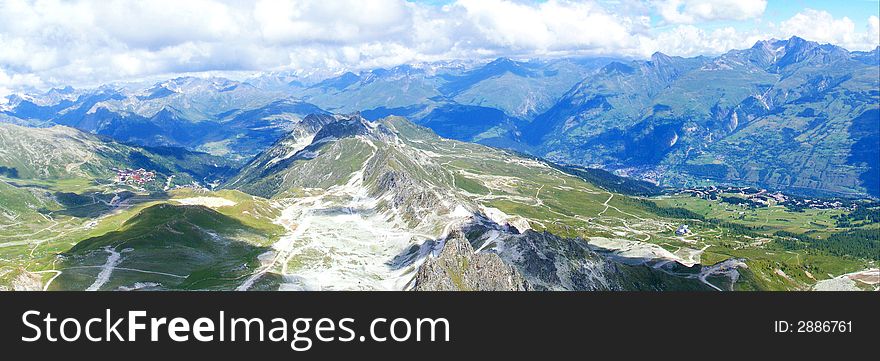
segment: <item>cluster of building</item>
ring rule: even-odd
[[[744,200],[742,203],[760,207],[775,205],[785,206],[791,208],[841,209],[842,208],[848,208],[851,206],[839,200],[833,199],[826,200],[802,198],[785,194],[752,187],[742,187],[724,186],[720,187],[712,186],[706,187],[696,187],[679,191],[678,194],[686,194],[696,197],[709,200],[730,199],[722,195],[735,195]]]
[[[115,179],[116,183],[122,183],[141,186],[154,180],[156,175],[154,171],[148,171],[142,168],[134,170],[132,169],[117,169],[116,171],[117,173]]]
[[[206,192],[211,190],[195,182],[193,182],[189,184],[178,184],[171,187],[165,189],[166,191],[169,190],[179,190],[181,189],[192,190],[200,192]]]
[[[687,224],[683,224],[679,226],[675,233],[680,236],[686,235],[690,233],[690,232],[689,228]]]
[[[857,208],[857,204],[853,202],[844,202],[840,200],[805,199],[790,198],[785,202],[780,202],[780,204],[790,208],[794,207],[801,208],[830,209],[848,209],[853,210]]]
[[[737,194],[745,196],[747,198],[756,198],[765,199],[773,198],[780,202],[785,201],[785,196],[781,193],[772,193],[767,191],[767,190],[750,187],[742,187],[724,186],[720,187],[714,186],[709,186],[705,187],[699,187],[684,189],[678,192],[678,194],[688,194],[695,197],[710,200],[719,200],[722,194]]]

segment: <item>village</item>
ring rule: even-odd
[[[820,209],[853,209],[858,206],[853,202],[849,202],[838,199],[816,199],[794,196],[752,187],[716,186],[697,187],[680,190],[675,194],[682,194],[709,200],[720,200],[727,203],[736,204],[751,207],[783,206],[794,211],[807,208]]]
[[[126,168],[128,169],[113,169],[116,171],[115,182],[118,183],[136,186],[143,186],[146,184],[155,180],[156,173],[152,171],[148,171],[142,168],[136,170]]]

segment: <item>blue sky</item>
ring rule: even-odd
[[[836,17],[848,17],[856,22],[856,26],[863,27],[867,25],[867,16],[872,14],[877,16],[880,11],[880,0],[839,0],[835,1],[809,0],[792,0],[788,1],[770,1],[765,12],[765,17],[771,21],[781,21],[790,17],[806,8],[818,9],[827,11]]]
[[[716,55],[737,48],[749,47],[759,40],[799,36],[809,40],[838,45],[851,50],[872,50],[880,44],[880,3],[876,0],[823,1],[807,0],[781,1],[753,0],[658,0],[654,1],[592,0],[265,0],[246,1],[230,0],[0,0],[0,101],[17,89],[67,85],[82,86],[176,74],[281,71],[310,74],[395,66],[399,64],[467,59],[490,59],[502,56],[524,59],[572,56],[608,56],[643,59],[658,51],[677,56]]]

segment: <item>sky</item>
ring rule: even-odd
[[[0,0],[0,99],[17,90],[31,88],[44,89],[61,85],[92,86],[104,83],[185,73],[279,71],[288,70],[306,74],[314,71],[367,69],[411,63],[463,59],[489,59],[497,57],[532,58],[584,55],[645,58],[658,51],[679,56],[716,55],[735,48],[747,48],[759,40],[797,36],[810,40],[838,45],[851,50],[871,50],[880,44],[880,2],[873,0],[823,1],[808,0],[773,1],[761,0],[586,0],[580,1],[558,0],[221,0]]]

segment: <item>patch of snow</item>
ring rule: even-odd
[[[319,144],[323,143],[330,142],[337,140],[337,138],[333,136],[328,136],[311,142],[311,144]]]
[[[267,164],[267,166],[270,166],[284,160],[288,159],[307,147],[311,144],[313,144],[313,135],[306,137],[302,137],[298,139],[294,142],[288,142],[283,145],[288,148],[288,152],[284,155],[280,157],[276,157],[270,160]]]
[[[319,156],[319,152],[309,151],[311,152],[302,152],[299,156],[305,159],[313,159]]]
[[[237,204],[236,202],[229,200],[225,198],[217,197],[190,197],[192,198],[175,199],[176,202],[186,205],[199,205],[211,208],[218,208],[222,207],[233,206]]]
[[[118,290],[123,291],[132,291],[152,289],[156,289],[162,286],[160,283],[150,282],[137,282],[130,286],[122,286],[118,287]]]
[[[121,254],[111,247],[107,246],[104,249],[109,255],[106,261],[96,279],[85,291],[97,291],[109,280],[115,267],[121,262]]]
[[[521,233],[531,229],[528,221],[522,217],[518,216],[511,216],[496,208],[484,206],[480,206],[481,212],[494,222],[501,225],[508,224],[516,228]]]
[[[658,245],[650,243],[620,239],[612,239],[601,237],[590,237],[588,241],[589,245],[611,252],[613,257],[623,263],[630,264],[643,264],[652,261],[660,261],[665,260],[674,261],[689,267],[695,264],[692,260],[685,260]]]
[[[880,282],[880,269],[875,268],[856,272],[845,274],[829,279],[819,281],[813,286],[812,290],[817,291],[862,291],[856,284],[859,282],[876,287]]]

